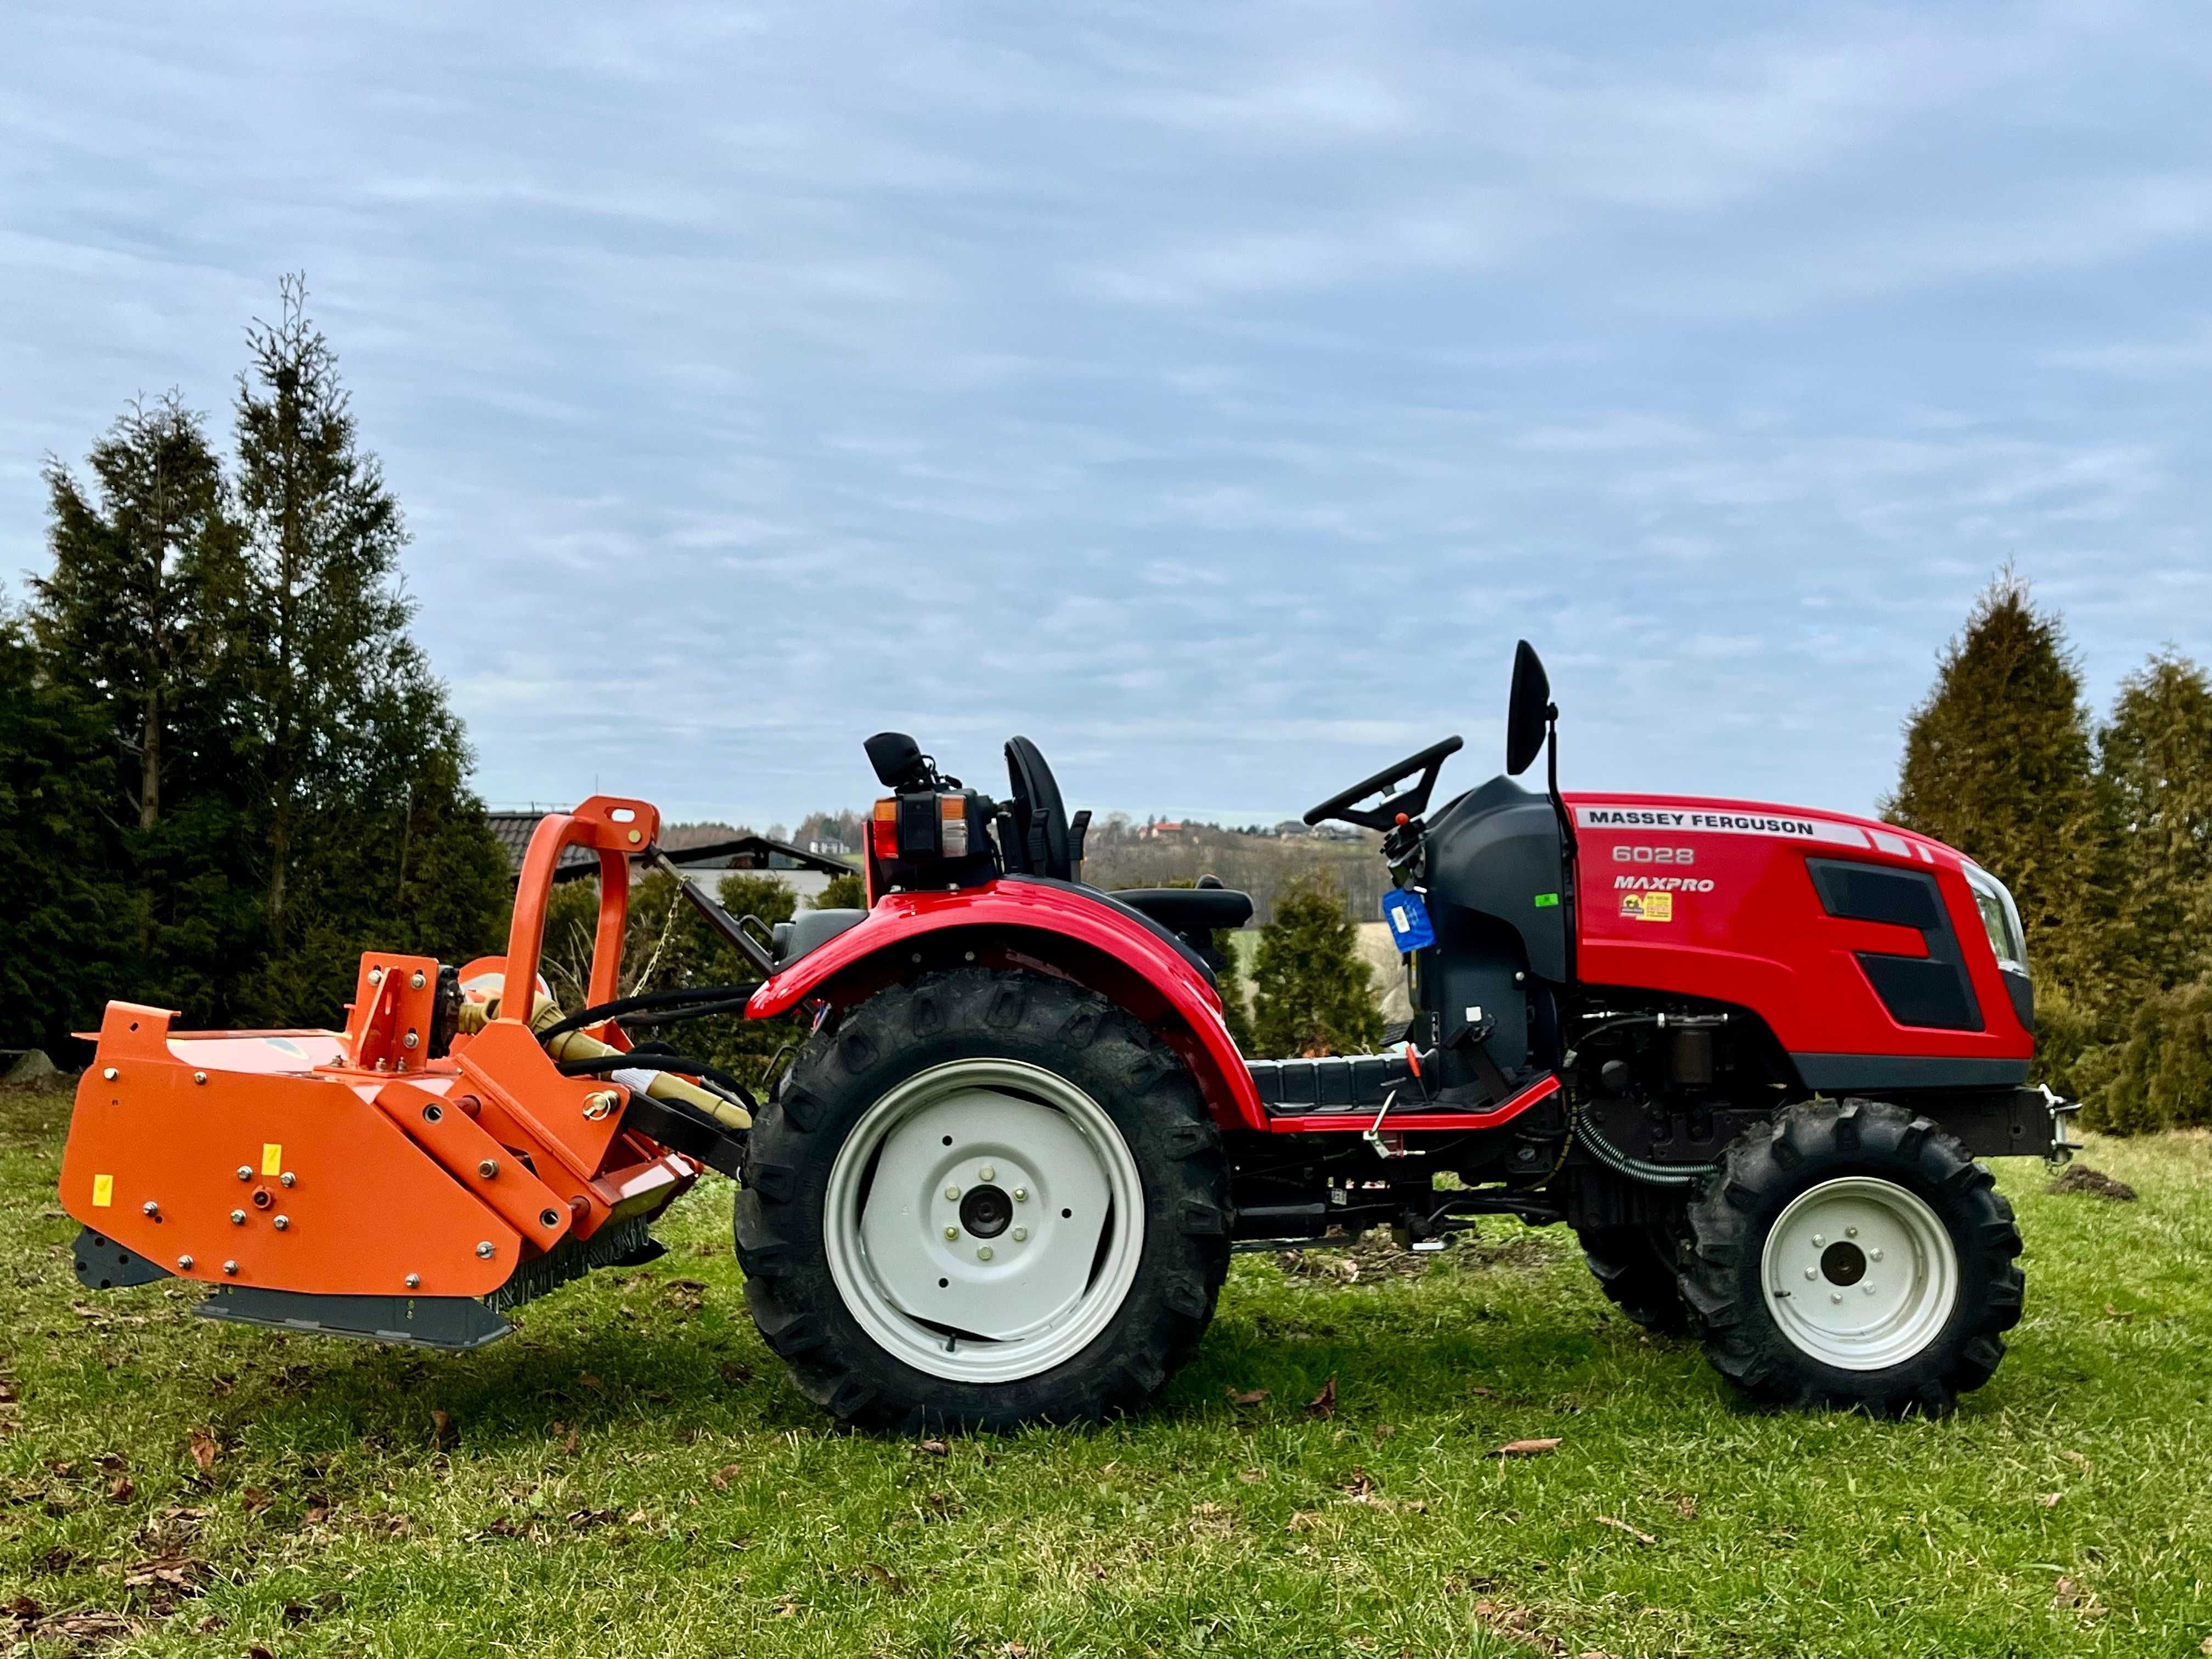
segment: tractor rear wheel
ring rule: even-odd
[[[883,990],[812,1037],[755,1127],[735,1211],[735,1236],[755,1322],[805,1393],[848,1423],[884,1429],[988,1428],[1096,1419],[1144,1404],[1194,1350],[1212,1313],[1229,1257],[1225,1164],[1199,1090],[1178,1056],[1143,1024],[1094,993],[1042,974],[962,968]]]
[[[1690,1328],[1690,1314],[1678,1285],[1675,1243],[1671,1230],[1661,1224],[1645,1224],[1589,1229],[1577,1233],[1588,1264],[1601,1291],[1631,1321],[1658,1334],[1682,1335]]]
[[[1688,1214],[1695,1247],[1684,1259],[1680,1282],[1716,1368],[1761,1403],[1862,1408],[1881,1415],[1942,1414],[1992,1376],[2005,1351],[2002,1334],[2019,1321],[2022,1307],[2021,1243],[2010,1206],[1959,1142],[1927,1119],[1885,1103],[1818,1099],[1796,1104],[1738,1139]]]

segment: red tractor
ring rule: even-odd
[[[2033,1048],[2032,995],[2018,915],[2004,887],[1963,855],[1920,836],[1856,817],[1731,800],[1560,793],[1547,678],[1525,641],[1516,657],[1504,775],[1430,809],[1454,737],[1364,780],[1305,814],[1379,830],[1395,885],[1383,907],[1402,950],[1413,1019],[1382,1054],[1249,1061],[1226,1033],[1208,957],[1216,932],[1249,919],[1249,898],[1219,887],[1106,893],[1079,884],[1083,836],[1033,744],[1010,741],[1006,803],[963,789],[897,733],[868,745],[882,784],[869,847],[870,909],[802,917],[750,1012],[814,1009],[814,1033],[751,1132],[735,1228],[756,1321],[809,1395],[853,1421],[995,1425],[1092,1417],[1146,1401],[1200,1341],[1232,1253],[1391,1226],[1418,1249],[1491,1214],[1573,1226],[1605,1293],[1647,1328],[1700,1335],[1718,1370],[1755,1401],[1939,1413],[1992,1375],[2023,1304],[2018,1230],[1978,1157],[2065,1153],[2064,1103],[2026,1085]],[[1514,781],[1548,747],[1550,787],[1534,794]]]
[[[1005,801],[960,785],[902,734],[877,736],[866,910],[810,910],[773,931],[691,897],[762,969],[759,984],[615,996],[629,860],[652,854],[652,808],[598,799],[542,827],[524,871],[509,953],[457,971],[423,959],[370,957],[344,1032],[237,1037],[170,1033],[161,1012],[113,1004],[80,1097],[62,1184],[88,1285],[177,1273],[215,1282],[216,1316],[456,1347],[502,1334],[504,1310],[588,1267],[650,1252],[646,1227],[706,1164],[738,1176],[734,1232],[756,1323],[805,1394],[846,1421],[890,1428],[1083,1420],[1143,1406],[1200,1341],[1233,1251],[1312,1244],[1388,1225],[1418,1250],[1492,1215],[1572,1226],[1607,1296],[1647,1328],[1699,1335],[1722,1374],[1756,1401],[1937,1413],[1992,1376],[2023,1304],[2018,1230],[1979,1158],[2067,1154],[2066,1102],[2027,1085],[2034,1016],[2020,921],[2003,885],[1959,853],[1909,831],[1849,816],[1741,801],[1559,792],[1556,720],[1542,666],[1524,641],[1515,665],[1504,775],[1430,809],[1454,737],[1364,780],[1305,815],[1379,830],[1413,1018],[1379,1054],[1248,1060],[1229,1036],[1215,985],[1215,935],[1249,919],[1249,897],[1218,886],[1106,893],[1079,880],[1087,813],[1071,817],[1036,746],[1012,738]],[[545,886],[570,843],[599,852],[603,908],[590,1008],[502,1008],[504,986],[534,983]],[[811,1033],[762,1103],[713,1067],[625,1030],[739,1007],[755,1018],[803,1010]],[[1549,749],[1544,793],[1514,781]],[[296,1174],[287,1162],[289,1140],[327,1167]]]

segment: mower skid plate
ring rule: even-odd
[[[473,1297],[320,1294],[226,1286],[219,1288],[197,1309],[202,1317],[308,1333],[453,1351],[481,1347],[514,1332],[513,1324]]]

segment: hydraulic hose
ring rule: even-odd
[[[1577,1114],[1573,1125],[1573,1137],[1602,1164],[1626,1178],[1645,1184],[1675,1189],[1686,1188],[1719,1172],[1719,1164],[1659,1164],[1631,1157],[1612,1146],[1595,1129],[1588,1114]]]
[[[540,1030],[539,1036],[546,1039],[634,1012],[653,1010],[658,1017],[635,1024],[659,1024],[741,1010],[760,982],[691,987],[640,994],[591,1006],[565,1016]]]

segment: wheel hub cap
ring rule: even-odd
[[[1874,1176],[1850,1176],[1819,1183],[1792,1200],[1772,1225],[1762,1252],[1762,1288],[1766,1305],[1782,1334],[1796,1348],[1824,1364],[1850,1371],[1881,1370],[1908,1361],[1942,1335],[1958,1303],[1960,1275],[1955,1248],[1934,1208],[1907,1188]]]

